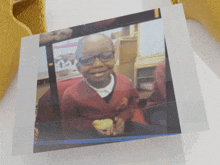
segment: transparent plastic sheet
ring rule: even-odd
[[[177,6],[161,9],[162,17],[164,24],[165,35],[174,87],[180,121],[181,129],[182,133],[202,131],[208,130],[208,123],[206,118],[203,100],[199,88],[199,84],[196,72],[195,64],[192,50],[190,46],[189,36],[187,34],[187,29],[185,25],[185,19],[181,5],[177,5]],[[117,163],[125,164],[130,162],[126,160],[129,156],[136,162],[143,162],[147,160],[152,163],[168,162],[173,164],[182,163],[184,162],[184,154],[182,146],[182,140],[181,135],[171,135],[132,141],[129,142],[106,144],[80,148],[62,150],[44,153],[40,153],[28,155],[23,159],[29,159],[41,157],[41,161],[46,161],[50,162],[59,161],[64,161],[65,163],[69,163],[80,157],[80,158],[90,160],[86,156],[90,155],[90,159],[96,159],[97,155],[102,155],[104,163],[107,159],[110,164]],[[16,109],[16,120],[14,128],[14,132],[13,155],[25,155],[33,152],[33,142],[34,136],[33,132],[34,128],[34,120],[35,116],[34,111],[30,111],[29,109],[35,109],[37,63],[39,50],[39,35],[32,36],[22,39],[22,45],[19,78],[19,88],[17,98],[18,96],[19,103]],[[116,160],[111,160],[112,157],[121,155],[121,158]],[[188,94],[189,89],[193,94],[188,97],[184,97]],[[28,67],[28,71],[22,72],[22,69]],[[27,77],[24,76],[29,76],[30,82],[26,83]],[[96,155],[94,155],[94,150],[96,151]],[[178,23],[178,27],[174,26]],[[190,75],[192,79],[188,79]],[[57,155],[61,155],[58,158]],[[131,149],[132,153],[129,152]],[[176,14],[171,13],[176,12]],[[188,78],[186,79],[186,74]]]

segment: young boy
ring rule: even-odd
[[[113,70],[115,63],[115,55],[113,42],[109,37],[103,34],[94,34],[85,37],[78,42],[77,51],[76,49],[77,68],[84,78],[76,84],[65,90],[61,104],[61,110],[62,124],[64,131],[68,131],[72,130],[83,131],[92,130],[99,133],[100,135],[111,136],[121,135],[126,131],[133,116],[133,113],[137,106],[139,99],[138,91],[135,88],[133,83],[127,78],[123,76],[115,74]]]

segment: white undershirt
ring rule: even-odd
[[[86,81],[88,85],[96,91],[100,96],[101,97],[103,98],[109,95],[113,90],[114,85],[115,83],[115,79],[113,75],[111,73],[110,77],[111,76],[110,82],[107,86],[103,88],[99,88],[99,89],[92,86]]]

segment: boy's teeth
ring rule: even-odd
[[[100,73],[96,73],[95,76],[98,77],[104,75],[104,73],[102,72]]]

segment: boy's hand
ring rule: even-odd
[[[109,136],[113,134],[113,120],[109,119],[104,119],[102,120],[97,120],[93,121],[93,125],[96,130],[102,135],[106,135]]]
[[[115,136],[123,133],[124,132],[125,124],[125,123],[121,118],[115,117],[115,122],[117,123],[114,124],[114,128],[113,135]]]

